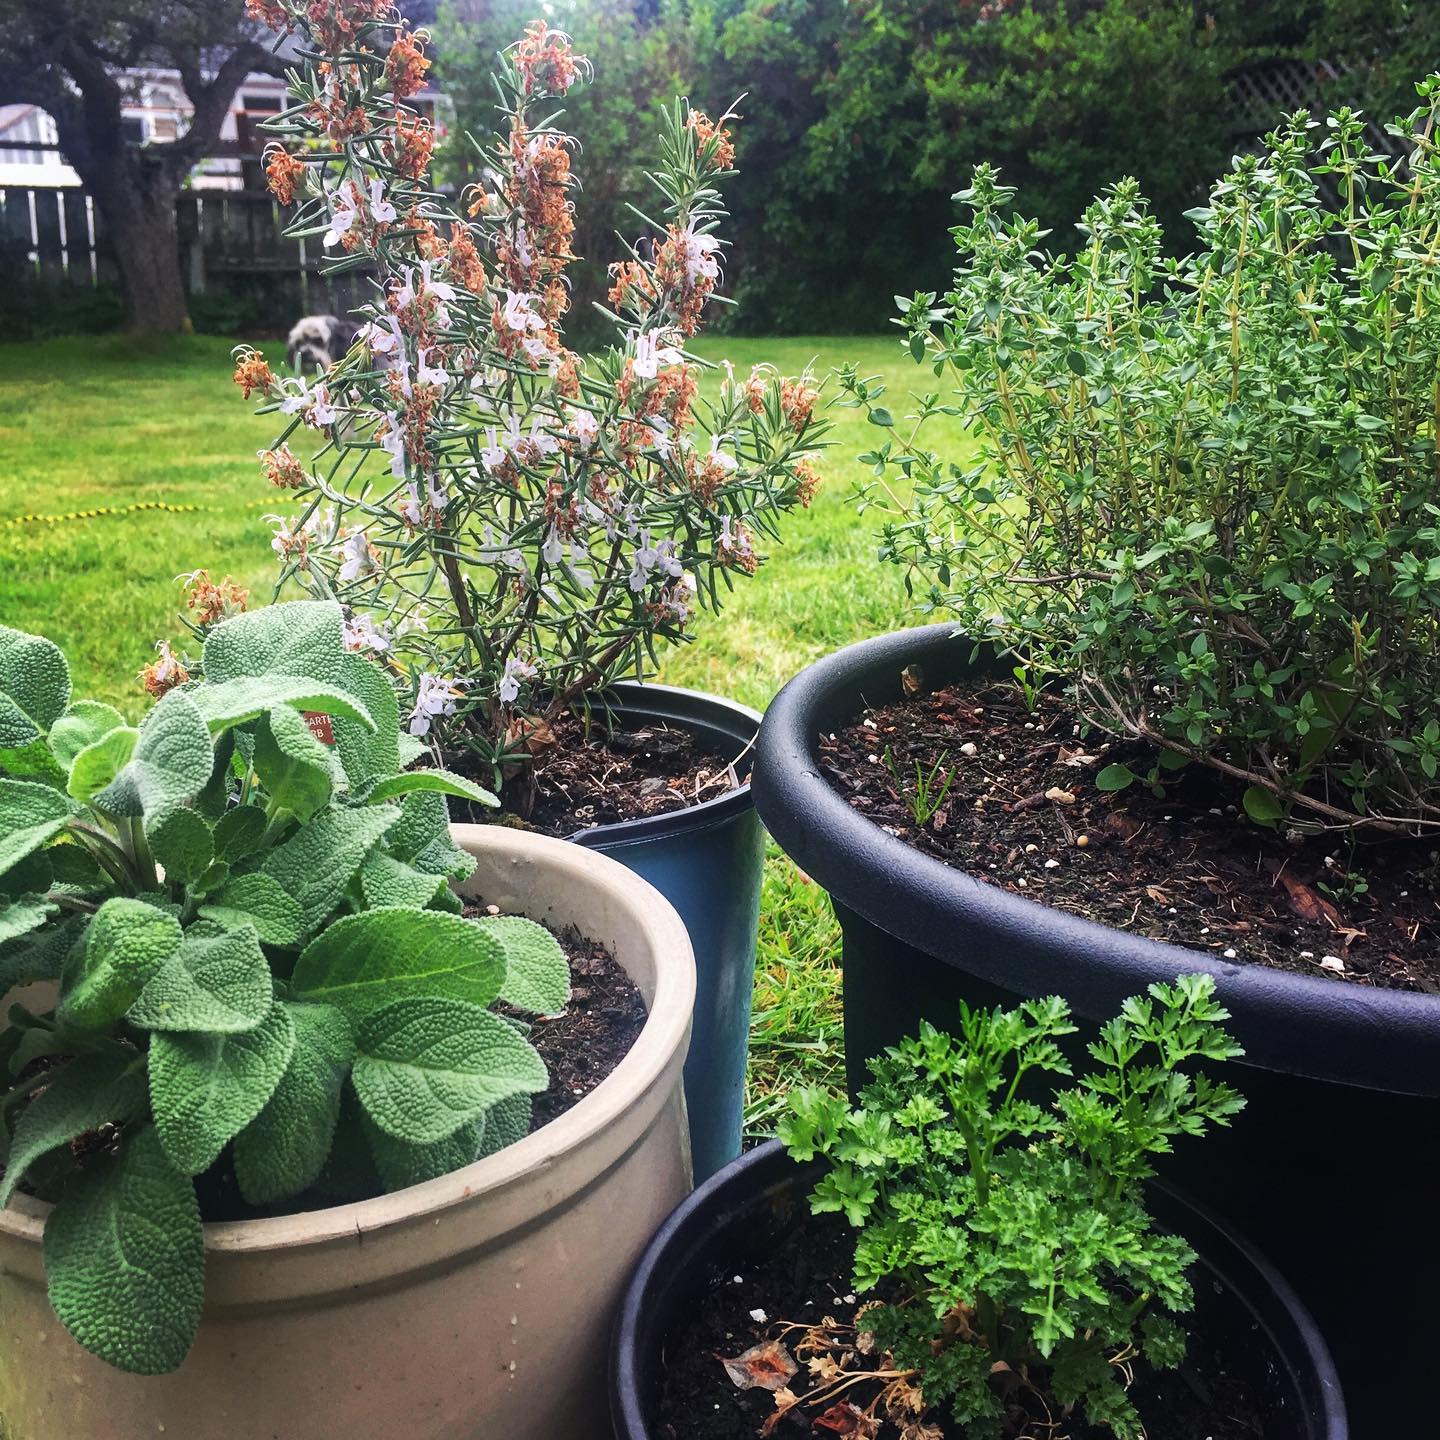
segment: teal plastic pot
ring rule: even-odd
[[[755,811],[748,778],[750,757],[761,717],[748,707],[697,691],[660,685],[621,683],[608,696],[611,711],[624,730],[658,723],[692,734],[709,750],[735,763],[742,785],[725,794],[677,812],[583,829],[568,838],[610,856],[651,883],[677,909],[691,937],[697,968],[697,987],[691,1045],[684,1073],[696,1181],[702,1181],[740,1153],[744,1086],[765,836]]]

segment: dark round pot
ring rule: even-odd
[[[1095,1023],[1115,1015],[1123,998],[1184,972],[1211,973],[1247,1056],[1232,1078],[1249,1103],[1232,1127],[1178,1151],[1165,1172],[1253,1238],[1295,1283],[1334,1347],[1351,1405],[1374,1424],[1414,1414],[1406,1382],[1425,1372],[1436,1332],[1430,1300],[1440,1285],[1440,1248],[1428,1234],[1434,1182],[1422,1182],[1415,1156],[1428,1151],[1440,1121],[1440,999],[1240,965],[1114,929],[1023,899],[927,857],[857,813],[822,777],[816,758],[816,737],[901,696],[901,668],[917,663],[934,685],[992,666],[953,626],[942,624],[885,636],[843,649],[801,672],[779,693],[765,716],[753,780],[761,817],[782,848],[831,894],[844,931],[845,1033],[851,1089],[865,1080],[865,1060],[915,1030],[922,1017],[941,1027],[953,1022],[957,1003],[1010,1004],[1019,996],[1062,994],[1079,1017]],[[1397,1256],[1396,1230],[1413,1226],[1413,1241]],[[1384,1364],[1376,1364],[1376,1323],[1385,1329]]]
[[[612,857],[654,885],[682,916],[695,950],[698,984],[690,1049],[684,1071],[696,1180],[707,1178],[740,1153],[744,1086],[765,836],[754,809],[747,771],[761,717],[748,707],[697,691],[652,684],[621,683],[608,694],[609,708],[625,729],[658,722],[693,734],[710,750],[736,763],[741,787],[681,811],[585,829],[568,838]]]
[[[629,1282],[615,1328],[610,1369],[611,1418],[615,1440],[662,1440],[651,1410],[668,1330],[682,1310],[704,1302],[708,1276],[760,1251],[769,1238],[768,1219],[802,1206],[814,1169],[793,1164],[777,1140],[742,1156],[681,1203],[651,1242]],[[1212,1329],[1236,1337],[1236,1349],[1252,1367],[1254,1383],[1270,1405],[1266,1440],[1346,1440],[1348,1429],[1339,1383],[1324,1341],[1311,1317],[1283,1279],[1244,1240],[1178,1194],[1157,1186],[1151,1191],[1151,1208],[1163,1226],[1186,1237],[1201,1257],[1195,1281],[1197,1312],[1206,1311]]]

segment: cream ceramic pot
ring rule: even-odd
[[[659,893],[613,860],[577,846],[498,827],[454,826],[454,836],[479,862],[462,893],[506,911],[569,927],[606,944],[646,998],[650,1016],[632,1050],[603,1082],[566,1114],[492,1157],[437,1180],[367,1201],[288,1217],[206,1225],[206,1307],[196,1343],[182,1367],[170,1376],[142,1377],[116,1372],[78,1347],[52,1313],[45,1292],[41,1239],[46,1207],[20,1196],[0,1216],[0,1440],[485,1440],[585,1440],[606,1434],[604,1360],[611,1321],[628,1272],[661,1222],[690,1188],[690,1163],[681,1079],[696,983],[691,946],[682,923]]]

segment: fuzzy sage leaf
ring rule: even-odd
[[[71,694],[71,681],[67,662],[58,647],[48,640],[0,625],[0,750],[25,747],[44,735],[64,712]]]
[[[339,1009],[322,1004],[287,1004],[283,1005],[294,1028],[295,1046],[281,1079],[263,1108],[234,1141],[235,1175],[246,1200],[255,1205],[276,1203],[300,1193],[316,1181],[330,1152],[340,1108],[342,1088],[355,1052],[351,1026]]]
[[[204,1242],[199,1210],[192,1182],[169,1161],[151,1125],[124,1136],[119,1154],[79,1174],[68,1185],[46,1224],[42,1245],[51,1301],[60,1320],[80,1344],[119,1369],[142,1375],[157,1375],[177,1368],[190,1349],[203,1304]]]
[[[260,1113],[281,1081],[296,1043],[294,1026],[287,1008],[275,1002],[259,1025],[241,1033],[228,1034],[215,1032],[182,1033],[158,1032],[152,1037],[149,1054],[149,1082],[152,1108],[160,1140],[172,1164],[187,1176],[208,1169],[226,1145]]]
[[[0,1209],[6,1205],[34,1160],[107,1123],[122,1125],[144,1118],[147,1106],[145,1068],[139,1055],[117,1049],[112,1051],[78,1057],[47,1073],[47,1081],[43,1091],[24,1108],[16,1124],[4,1175],[0,1177]]]
[[[246,925],[215,935],[187,934],[177,949],[151,977],[125,1015],[131,1023],[147,1030],[185,1031],[227,1034],[253,1030],[267,1018],[273,998],[273,981],[255,929]]]
[[[105,901],[91,921],[86,932],[80,967],[75,981],[63,998],[56,1015],[63,1024],[82,1030],[104,1030],[119,1020],[139,997],[147,984],[180,949],[184,934],[177,918],[151,905],[135,899],[117,897]]]
[[[505,959],[505,978],[500,997],[519,1009],[536,1014],[549,1015],[561,1012],[570,1000],[570,971],[566,955],[552,934],[542,926],[522,916],[496,916],[479,919],[477,926],[499,940]]]
[[[396,1001],[371,1013],[359,1028],[351,1081],[368,1116],[384,1133],[410,1144],[429,1144],[445,1139],[465,1123],[478,1119],[493,1105],[516,1094],[544,1090],[548,1078],[545,1066],[533,1049],[513,1027],[478,1006],[433,994]]]
[[[333,1004],[358,1024],[374,1011],[398,999],[428,996],[456,999],[477,1007],[487,1006],[499,996],[505,979],[505,952],[499,940],[463,917],[432,911],[393,908],[374,910],[338,919],[305,948],[296,963],[291,981],[295,997]]]

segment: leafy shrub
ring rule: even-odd
[[[0,244],[0,272],[16,278],[0,289],[0,343],[27,342],[74,334],[99,334],[122,328],[125,316],[123,294],[115,284],[92,286],[40,278],[33,273],[20,247]]]
[[[196,333],[234,336],[238,334],[255,333],[267,321],[281,328],[288,328],[287,320],[293,319],[294,307],[282,300],[280,306],[262,304],[260,297],[232,281],[223,288],[190,295],[187,304],[191,324]]]
[[[723,0],[717,44],[697,46],[697,85],[702,93],[746,93],[740,176],[735,185],[737,324],[755,333],[851,333],[883,327],[892,291],[935,287],[946,274],[953,192],[979,156],[989,157],[1020,185],[1030,211],[1055,229],[1068,225],[1099,186],[1117,173],[1137,174],[1167,221],[1176,250],[1188,248],[1191,233],[1178,219],[1235,148],[1225,69],[1239,59],[1231,28],[1188,0],[983,0],[937,7],[926,0],[869,0],[863,5],[834,5],[815,0]]]
[[[724,591],[759,564],[756,546],[781,511],[807,501],[817,478],[806,466],[822,428],[812,420],[817,391],[807,377],[729,376],[714,406],[697,407],[699,362],[685,353],[720,278],[722,205],[715,186],[734,153],[726,126],[678,103],[668,109],[653,189],[661,218],[614,271],[610,299],[622,344],[588,361],[566,348],[560,334],[573,235],[571,141],[551,123],[553,106],[586,71],[564,38],[537,22],[505,57],[496,87],[505,129],[485,153],[485,178],[468,192],[467,220],[425,186],[431,132],[400,104],[429,64],[405,27],[364,18],[382,7],[274,4],[276,24],[295,26],[315,52],[293,82],[294,109],[271,127],[292,149],[271,148],[266,166],[277,199],[300,201],[289,233],[324,233],[340,267],[373,264],[380,283],[357,348],[318,384],[277,379],[257,355],[241,352],[235,379],[293,418],[264,461],[273,483],[298,492],[302,513],[275,521],[286,574],[347,605],[355,634],[399,663],[411,688],[410,730],[467,745],[496,766],[527,753],[524,736],[620,677],[653,671],[657,644],[685,639],[697,610],[718,608]],[[301,463],[284,442],[300,424],[324,433],[319,472]]]
[[[858,1230],[854,1270],[856,1290],[899,1286],[895,1300],[863,1310],[863,1325],[902,1370],[917,1370],[927,1406],[947,1409],[973,1440],[1000,1435],[1005,1406],[992,1380],[1003,1368],[1026,1375],[1057,1408],[1080,1407],[1090,1424],[1108,1424],[1125,1440],[1145,1433],[1126,1391],[1122,1361],[1138,1353],[1158,1368],[1174,1367],[1184,1357],[1185,1337],[1175,1320],[1194,1303],[1186,1270],[1196,1256],[1182,1237],[1158,1233],[1144,1203],[1143,1182],[1154,1173],[1150,1157],[1170,1151],[1172,1140],[1226,1122],[1244,1103],[1228,1086],[1181,1069],[1193,1059],[1222,1060],[1242,1053],[1218,1025],[1228,1013],[1214,1001],[1211,976],[1181,976],[1173,986],[1152,985],[1149,998],[1130,998],[1087,1048],[1096,1068],[1054,1098],[1049,1112],[1026,1097],[1037,1078],[1072,1075],[1058,1041],[1076,1030],[1061,998],[1028,1001],[1011,1011],[962,1011],[955,1036],[929,1026],[870,1064],[874,1076],[855,1111],[840,1097],[809,1089],[795,1093],[779,1134],[796,1160],[825,1156],[831,1164],[811,1195],[811,1211],[841,1213]]]
[[[22,1182],[56,1204],[45,1225],[44,1255],[52,1306],[77,1341],[119,1368],[152,1375],[176,1368],[189,1350],[203,1303],[204,1244],[195,1178],[219,1168],[252,1205],[281,1205],[310,1190],[351,1199],[442,1175],[526,1133],[530,1093],[545,1088],[546,1068],[515,1025],[488,1012],[498,998],[526,1011],[557,1011],[568,1000],[568,964],[551,935],[519,916],[467,921],[448,885],[474,867],[448,836],[445,794],[495,803],[472,783],[436,770],[405,770],[395,695],[380,671],[342,646],[342,613],[334,603],[295,602],[224,620],[206,636],[203,682],[185,682],[168,659],[170,688],[135,728],[104,703],[72,699],[67,663],[51,642],[0,626],[0,986],[55,981],[59,1001],[43,1015],[15,1005],[0,1036],[0,1206]]]
[[[1440,274],[1433,262],[1440,204],[1434,135],[1440,78],[1419,86],[1424,105],[1396,128],[1412,151],[1399,171],[1369,152],[1361,116],[1342,109],[1326,123],[1318,156],[1312,150],[1317,124],[1300,112],[1268,138],[1265,154],[1242,158],[1196,213],[1201,247],[1181,261],[1162,259],[1160,233],[1133,181],[1120,181],[1085,213],[1085,246],[1070,257],[1049,257],[1035,223],[1007,215],[1011,191],[983,164],[962,196],[971,216],[956,232],[961,261],[943,304],[920,294],[904,312],[913,355],[951,378],[953,394],[922,396],[916,414],[961,413],[980,439],[982,463],[966,469],[899,437],[867,456],[878,478],[867,495],[886,509],[882,549],[919,582],[925,608],[955,615],[974,637],[996,637],[1072,687],[1085,716],[1102,728],[1214,766],[1246,782],[1246,810],[1267,823],[1292,811],[1331,824],[1410,828],[1440,824],[1440,530],[1437,526],[1436,372],[1440,362]],[[851,400],[888,428],[879,388],[850,373]],[[914,500],[887,496],[886,474],[914,477]]]

